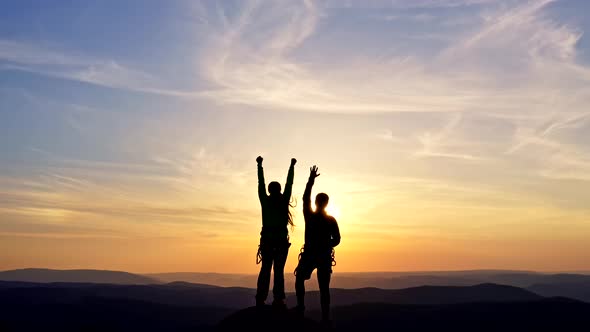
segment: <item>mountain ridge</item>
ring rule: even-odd
[[[137,285],[86,283],[30,283],[14,281],[0,281],[0,330],[36,331],[40,330],[161,331],[213,331],[224,320],[234,322],[229,326],[256,326],[257,319],[252,312],[255,288],[225,287],[177,282],[162,284]],[[565,319],[565,328],[584,321],[590,314],[590,304],[562,297],[544,297],[518,287],[488,283],[471,286],[422,286],[396,290],[371,287],[356,289],[332,289],[332,308],[336,331],[376,331],[394,328],[399,331],[430,331],[434,330],[473,331],[473,326],[479,326],[478,331],[525,331],[528,323],[538,327],[548,326],[554,328]],[[316,328],[320,315],[318,291],[311,291],[306,294],[306,315],[308,330]],[[288,293],[287,306],[292,309],[295,305],[293,293]],[[293,322],[288,317],[277,322]]]
[[[143,275],[135,274],[123,271],[84,269],[78,269],[62,270],[42,268],[26,268],[24,269],[18,269],[14,270],[0,271],[0,280],[9,281],[40,282],[86,282],[112,284],[145,284],[160,283],[160,281]]]

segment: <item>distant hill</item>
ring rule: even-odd
[[[525,288],[537,284],[569,282],[590,281],[590,275],[578,274],[548,274],[526,271],[480,270],[466,271],[436,271],[414,272],[362,272],[356,273],[336,271],[333,277],[331,286],[335,288],[353,289],[371,287],[386,289],[400,289],[425,285],[440,286],[471,286],[486,283],[502,284]],[[184,273],[171,273],[149,274],[145,276],[165,282],[181,281],[214,285],[226,287],[230,286],[243,287],[256,287],[257,274],[231,274],[209,273],[196,273],[186,272]],[[287,291],[294,291],[294,275],[286,270],[285,277],[285,283]],[[314,277],[305,284],[308,290],[318,290],[316,278]]]
[[[160,281],[156,279],[141,275],[118,271],[96,270],[63,270],[41,269],[31,268],[29,269],[23,269],[4,271],[0,271],[0,280],[7,281],[12,281],[35,282],[41,283],[60,282],[91,283],[122,284],[148,284],[159,283]]]
[[[350,305],[356,303],[380,303],[403,304],[423,305],[469,303],[482,302],[509,302],[532,301],[541,299],[542,297],[529,291],[517,287],[492,284],[483,284],[472,286],[425,286],[396,290],[387,290],[374,288],[354,289],[331,289],[331,301],[333,305],[338,306]],[[306,307],[315,308],[319,307],[320,300],[318,291],[306,292]],[[290,295],[289,302],[296,302],[294,295]]]
[[[67,299],[67,301],[76,301],[87,297],[120,298],[179,306],[219,307],[237,309],[248,307],[254,303],[255,289],[235,287],[220,287],[205,285],[182,283],[174,283],[158,285],[122,285],[67,283],[59,283],[41,284],[16,282],[0,282],[0,298],[16,298],[26,301],[30,300],[41,303],[48,303],[56,299]],[[352,289],[331,289],[332,305],[348,305],[356,303],[372,303],[417,304],[446,304],[480,302],[509,302],[537,300],[543,297],[526,290],[510,286],[490,284],[484,284],[473,286],[426,286],[397,290],[387,290],[374,288]],[[306,307],[312,310],[320,307],[319,292],[315,291],[306,292]],[[295,294],[287,293],[287,304],[292,308],[296,303]]]
[[[410,272],[406,273],[398,272],[340,273],[334,275],[331,285],[335,288],[350,288],[348,289],[371,287],[387,289],[397,289],[427,285],[450,286],[469,286],[488,282],[495,283],[494,278],[488,273],[499,273],[499,271],[478,271],[465,271],[465,275],[458,272]],[[145,274],[145,276],[165,282],[183,281],[193,283],[209,284],[226,287],[230,286],[243,287],[252,287],[256,285],[257,279],[257,274],[231,274],[187,272],[171,273]],[[287,290],[294,291],[294,285],[295,279],[293,274],[286,271],[285,276],[285,282]],[[306,283],[306,289],[315,290],[319,288],[315,277]]]
[[[557,296],[561,296],[588,302],[590,302],[590,281],[569,281],[571,282],[561,281],[563,282],[558,282],[538,284],[533,285],[527,288],[529,290],[543,296],[547,296],[552,297]]]
[[[471,286],[489,283],[506,285],[524,288],[540,295],[549,296],[562,296],[590,302],[590,275],[578,274],[547,274],[528,271],[478,270],[469,271],[462,271],[389,272],[365,272],[353,273],[349,272],[335,273],[332,278],[331,287],[335,289],[359,289],[363,288],[396,289],[404,289],[418,287],[425,285],[432,286]],[[118,271],[23,269],[0,272],[0,280],[5,280],[48,283],[52,282],[97,283],[136,285],[175,283],[179,287],[194,287],[198,284],[201,289],[204,285],[215,286],[245,288],[250,289],[255,287],[257,274],[189,273],[165,273],[141,275]],[[294,279],[293,274],[287,272],[285,276],[286,292],[294,292]],[[318,289],[317,281],[314,275],[306,284],[307,291],[313,291]]]
[[[552,284],[559,283],[588,282],[590,282],[590,275],[578,274],[566,274],[562,273],[554,274],[526,273],[502,273],[486,276],[485,280],[496,283],[512,285],[519,287],[529,287],[535,284],[546,283]]]
[[[7,298],[12,298],[19,301],[30,301],[40,303],[50,303],[57,299],[63,302],[73,302],[80,301],[86,298],[125,299],[178,306],[220,307],[236,309],[251,306],[254,302],[255,289],[230,287],[224,288],[215,286],[181,283],[175,283],[160,285],[126,285],[104,284],[68,283],[25,283],[6,282],[0,281],[0,299]]]
[[[334,274],[331,285],[334,288],[354,289],[372,287],[386,289],[401,289],[425,285],[440,286],[471,286],[486,283],[502,284],[525,288],[540,284],[550,284],[590,282],[590,275],[578,274],[547,274],[528,271],[480,270],[467,270],[465,271],[434,271],[412,272],[338,272]],[[213,273],[183,272],[147,274],[142,275],[119,271],[87,270],[22,269],[0,272],[0,280],[35,282],[70,282],[124,284],[145,284],[181,282],[212,285],[226,287],[239,287],[252,288],[256,286],[257,274],[235,274]],[[285,277],[285,283],[287,291],[294,291],[294,275],[286,270]],[[308,290],[318,290],[316,278],[314,277],[305,284]]]
[[[173,272],[171,273],[163,273],[145,274],[146,277],[158,280],[167,283],[181,281],[190,283],[207,284],[225,287],[255,287],[257,279],[257,275],[253,274],[235,274],[213,273],[185,272]],[[289,273],[285,273],[287,278]]]

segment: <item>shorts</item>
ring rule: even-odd
[[[333,250],[330,252],[325,252],[317,253],[319,252],[306,251],[302,247],[299,257],[299,261],[294,273],[296,276],[301,277],[305,280],[310,279],[313,272],[316,268],[323,270],[328,271],[332,274],[332,268],[335,264]]]

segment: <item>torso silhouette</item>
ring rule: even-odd
[[[283,241],[288,239],[289,206],[294,178],[294,165],[290,166],[283,194],[273,195],[267,195],[262,164],[258,164],[258,193],[261,205],[262,213],[262,224],[261,239],[271,241]]]
[[[338,245],[340,241],[340,234],[337,222],[334,217],[328,215],[323,211],[313,211],[311,207],[311,191],[315,181],[310,177],[306,186],[303,198],[303,210],[305,222],[305,252],[314,252],[320,254],[331,254],[332,248]]]
[[[331,253],[332,248],[338,244],[339,239],[336,220],[333,217],[321,212],[316,212],[310,211],[304,214],[306,223],[305,228],[305,249],[306,251],[310,250],[319,253]]]
[[[278,197],[266,196],[267,198],[261,199],[262,213],[262,226],[261,236],[266,239],[284,239],[288,237],[288,222],[289,202],[283,198],[283,196]]]

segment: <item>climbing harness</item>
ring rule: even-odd
[[[283,242],[277,243],[279,242],[272,243],[272,245],[267,243],[263,243],[262,238],[258,246],[258,248],[256,256],[256,263],[257,265],[261,263],[262,261],[262,256],[263,248],[266,250],[270,249],[271,250],[275,251],[275,250],[288,248],[292,245],[289,241],[289,237],[288,236],[286,240],[283,244]]]
[[[337,266],[336,265],[335,252],[335,248],[331,248],[331,255],[330,253],[331,261],[331,267]],[[305,245],[303,245],[300,250],[299,254],[298,255],[298,262],[300,262],[303,255],[304,255],[305,251]],[[294,274],[296,277],[297,273],[297,269],[299,268],[300,264],[298,264],[294,271]]]

